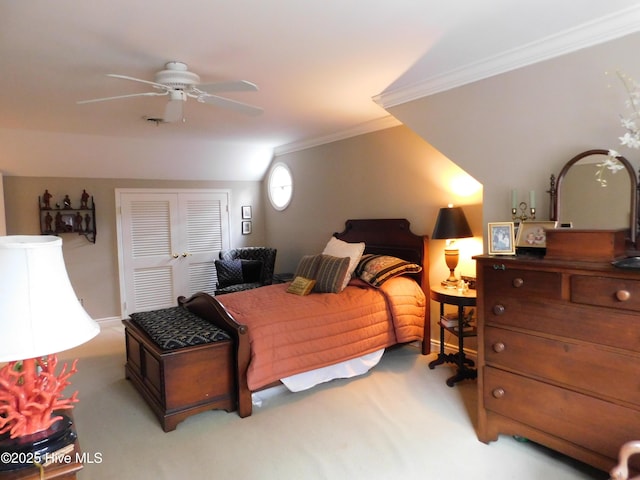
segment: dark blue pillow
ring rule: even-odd
[[[242,263],[240,259],[234,260],[215,260],[215,265],[217,277],[218,288],[224,288],[233,285],[244,283],[243,278]]]
[[[263,262],[259,260],[247,260],[241,259],[242,279],[243,279],[242,283],[251,283],[260,282],[262,277],[262,272]]]
[[[251,283],[260,282],[262,274],[263,261],[253,260],[236,259],[234,260],[216,260],[215,265],[218,282],[218,288],[223,288],[233,285],[245,283]]]

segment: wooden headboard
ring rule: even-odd
[[[345,231],[333,233],[335,237],[346,242],[365,242],[365,253],[390,255],[419,264],[423,267],[422,272],[414,277],[420,284],[427,297],[429,296],[429,270],[428,237],[414,234],[410,230],[410,222],[405,219],[353,219],[345,221]]]

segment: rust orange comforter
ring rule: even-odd
[[[304,297],[285,292],[289,284],[278,284],[216,297],[239,324],[247,325],[251,349],[251,358],[247,373],[248,389],[255,391],[282,378],[351,359],[399,343],[422,340],[426,301],[424,293],[414,280],[403,276],[386,281],[378,290],[354,279],[341,293],[313,293]]]

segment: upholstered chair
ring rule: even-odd
[[[220,251],[219,258],[215,263],[217,281],[215,295],[218,295],[250,289],[272,284],[277,250],[273,248],[263,247],[242,247]]]

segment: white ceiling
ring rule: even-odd
[[[181,0],[0,0],[0,128],[146,138],[203,138],[209,142],[244,143],[285,150],[387,125],[385,107],[622,35],[640,29],[640,2],[627,0],[452,0]],[[248,117],[189,99],[185,106],[187,122],[157,126],[142,119],[146,116],[161,117],[167,97],[143,97],[77,106],[76,100],[149,91],[145,85],[103,75],[113,73],[153,80],[154,73],[171,60],[183,61],[206,82],[245,79],[258,84],[259,92],[229,93],[228,97],[262,107],[266,111],[259,117]]]

